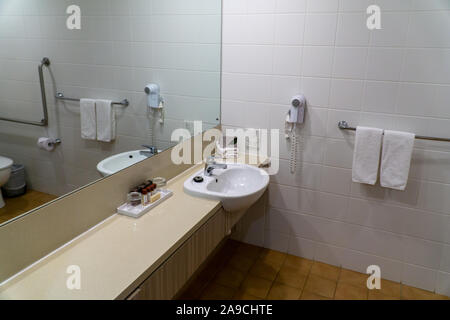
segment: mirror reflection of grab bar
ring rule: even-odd
[[[44,57],[38,67],[39,78],[40,84],[42,102],[43,114],[44,118],[40,121],[31,121],[23,120],[8,118],[0,117],[0,120],[18,123],[44,127],[48,126],[48,113],[47,102],[46,98],[45,87],[43,71],[43,67],[46,66],[46,67],[50,66],[50,62],[49,58],[45,57]]]

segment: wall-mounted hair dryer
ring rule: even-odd
[[[299,95],[292,97],[290,110],[288,114],[288,122],[294,124],[298,123],[302,124],[304,121],[305,116],[306,98],[302,95]]]
[[[302,138],[297,136],[297,124],[303,124],[305,120],[305,111],[307,103],[305,96],[301,95],[298,95],[291,98],[291,106],[289,111],[286,117],[285,129],[285,133],[286,139],[291,139],[290,170],[291,174],[295,174],[297,165],[297,157],[300,150],[301,152],[302,146],[299,147],[299,138]]]
[[[148,102],[147,103],[148,107],[158,109],[160,108],[161,98],[160,93],[160,89],[159,85],[155,84],[148,84],[145,88],[145,92],[147,95]]]

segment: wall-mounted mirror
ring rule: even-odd
[[[0,202],[0,225],[25,214],[45,203],[103,177],[110,175],[172,146],[171,135],[175,128],[192,128],[194,120],[202,120],[204,130],[220,124],[221,0],[75,0],[0,0],[0,180],[3,196]]]

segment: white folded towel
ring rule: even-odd
[[[415,135],[411,133],[392,131],[386,130],[384,136],[381,169],[381,185],[384,187],[402,191],[406,189],[409,173],[411,161],[415,138]]]
[[[92,99],[80,99],[80,106],[81,128],[81,138],[88,140],[96,140],[97,136],[96,113],[96,101]]]
[[[363,127],[357,127],[353,160],[352,175],[352,180],[355,182],[373,185],[377,182],[382,139],[383,133],[383,129]]]
[[[115,140],[116,134],[116,126],[114,109],[112,105],[112,100],[96,100],[97,122],[97,140],[104,142],[110,142]]]

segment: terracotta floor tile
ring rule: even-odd
[[[267,295],[271,287],[272,283],[272,281],[258,277],[250,275],[244,280],[244,281],[241,286],[241,289],[243,293],[248,294],[264,299]]]
[[[344,269],[342,269],[339,278],[339,283],[343,283],[358,287],[367,289],[367,280],[369,276],[369,275]]]
[[[431,292],[416,288],[405,285],[401,285],[401,298],[405,300],[447,300],[448,298],[444,296],[435,294]]]
[[[237,290],[232,288],[219,285],[220,284],[210,283],[205,289],[201,295],[200,299],[205,300],[231,300],[235,294]]]
[[[310,271],[314,261],[298,257],[291,255],[287,255],[285,261],[284,260],[284,265],[288,266],[293,267],[299,270],[300,273],[304,274],[308,274]]]
[[[229,267],[225,267],[217,273],[213,281],[218,284],[229,287],[238,288],[239,288],[243,281],[245,277],[244,273],[236,269]]]
[[[0,223],[5,222],[25,213],[51,201],[57,198],[57,196],[52,195],[40,192],[33,190],[28,190],[26,194],[22,196],[13,198],[5,198],[6,207],[0,208]]]
[[[275,279],[282,265],[278,265],[278,262],[265,261],[258,259],[253,266],[249,271],[250,276],[251,275],[256,276],[272,281]]]
[[[263,249],[261,252],[260,257],[259,255],[260,260],[270,263],[272,265],[276,266],[281,267],[285,260],[287,255],[284,253],[272,250],[267,249]]]
[[[283,265],[280,270],[277,276],[275,282],[283,284],[292,287],[302,289],[304,286],[306,281],[307,275],[302,273],[301,269],[294,267],[286,265]]]
[[[332,280],[323,278],[315,275],[310,274],[308,278],[307,279],[304,289],[305,290],[309,292],[314,293],[327,298],[333,298],[335,293],[337,282]]]
[[[248,272],[248,270],[252,267],[255,262],[255,259],[251,258],[248,257],[241,253],[235,253],[230,259],[228,263],[229,266],[239,270],[243,272]]]
[[[330,300],[330,298],[327,298],[314,293],[309,292],[304,290],[301,296],[300,300]]]
[[[211,264],[206,265],[202,271],[197,275],[198,279],[204,282],[207,282],[212,281],[212,280],[219,271],[221,270],[220,265],[217,265],[213,263],[209,263]]]
[[[274,283],[269,292],[266,299],[269,300],[298,300],[300,297],[302,290],[300,289],[295,288],[286,286],[278,283]]]
[[[262,300],[262,299],[247,293],[243,291],[240,290],[234,295],[233,300]]]
[[[354,286],[344,283],[338,283],[334,299],[337,300],[367,300],[368,294],[368,289]]]
[[[312,266],[311,270],[311,274],[313,274],[321,277],[324,278],[332,280],[337,281],[338,277],[339,277],[340,269],[339,267],[334,266],[319,262],[316,261]]]
[[[303,290],[300,300],[349,299],[391,300],[401,299],[448,299],[447,297],[423,290],[386,280],[381,280],[381,290],[368,290],[366,286],[368,275],[301,258],[295,256],[234,241],[228,241],[217,253],[203,270],[180,297],[180,299],[233,299],[241,300],[272,299],[295,299],[295,295]]]
[[[368,296],[368,300],[400,300],[400,297],[395,297],[386,295],[381,293],[377,290],[369,290]]]
[[[401,285],[402,284],[391,281],[382,279],[381,282],[381,289],[378,291],[382,294],[385,295],[399,298],[401,295]]]
[[[242,243],[236,248],[236,253],[241,254],[251,259],[256,259],[260,255],[262,248],[248,244]]]

